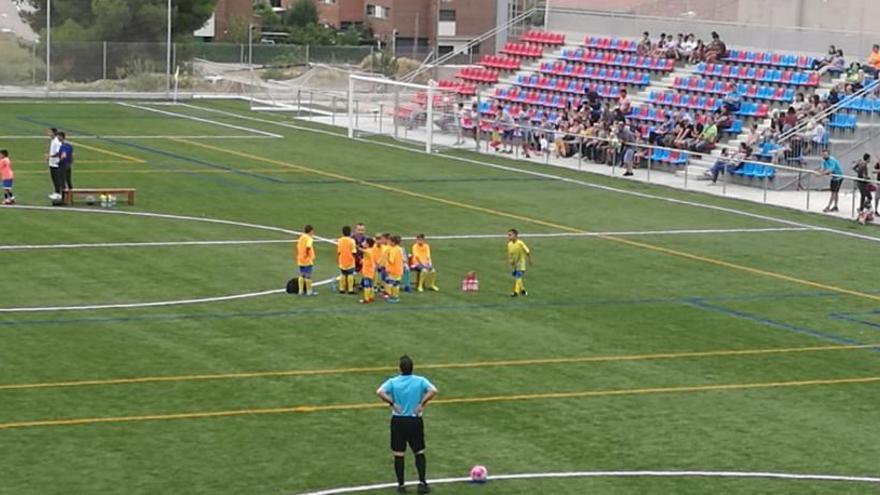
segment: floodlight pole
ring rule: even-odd
[[[46,88],[48,92],[51,84],[51,0],[47,0],[46,21]]]
[[[171,43],[172,39],[172,0],[167,0],[167,17],[166,40],[166,89],[169,93],[171,89],[171,75],[172,53],[172,47]]]

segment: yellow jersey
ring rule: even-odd
[[[517,271],[524,271],[527,267],[527,259],[530,251],[526,244],[521,240],[517,239],[516,241],[509,241],[507,245],[507,252],[510,265]]]
[[[316,257],[313,247],[313,239],[311,235],[307,234],[302,234],[298,239],[296,245],[296,261],[299,266],[309,266],[313,265]]]
[[[357,248],[354,239],[348,236],[343,236],[338,239],[337,244],[337,259],[338,269],[345,270],[353,269],[355,266],[355,256],[357,252]]]
[[[378,258],[374,261],[378,267],[386,267],[386,260],[391,246],[385,244],[377,246],[380,254]]]
[[[369,279],[373,279],[375,275],[375,264],[374,257],[376,253],[376,249],[365,249],[363,252],[361,268],[361,273],[362,277]]]
[[[411,246],[411,250],[414,264],[417,265],[431,265],[431,251],[430,246],[426,243],[418,244],[420,243],[416,243]]]
[[[385,266],[388,277],[399,281],[402,278],[404,269],[403,264],[403,259],[402,250],[396,246],[389,246],[385,255]]]

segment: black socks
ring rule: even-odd
[[[421,454],[416,454],[415,459],[420,482],[422,483],[426,483],[426,458],[424,453],[419,453]]]
[[[404,476],[405,460],[403,456],[394,456],[394,466],[395,472],[397,479],[398,485],[401,486],[404,484]]]

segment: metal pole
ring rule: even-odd
[[[768,187],[769,183],[769,178],[765,177],[763,179],[764,183],[763,192],[763,203],[766,204],[767,202]]]
[[[310,46],[308,43],[305,48],[305,64],[307,67],[310,63]]]
[[[722,192],[723,196],[726,196],[727,182],[728,173],[729,171],[728,167],[728,163],[729,162],[725,161],[723,171],[724,175],[722,185]]]
[[[648,152],[647,173],[647,182],[649,182],[650,184],[651,179],[652,159],[653,153],[650,148],[649,150],[648,148]]]
[[[807,176],[807,180],[806,201],[806,210],[808,211],[810,210],[811,188],[811,184],[812,174],[808,172]]]
[[[334,94],[331,98],[331,125],[335,125],[335,117],[337,105],[336,102],[336,97]]]
[[[314,93],[313,91],[309,91],[309,120],[314,120],[315,115],[314,114]]]
[[[392,111],[392,117],[394,125],[394,137],[397,138],[399,137],[399,119],[398,115],[399,109],[399,89],[395,86],[394,95],[394,105]]]
[[[248,63],[252,71],[253,67],[253,33],[254,25],[249,23],[248,42]]]
[[[51,4],[51,0],[47,0],[46,23],[46,84],[47,92],[50,88],[51,84],[51,12],[52,8]]]
[[[432,151],[433,129],[433,105],[434,107],[433,94],[435,81],[429,79],[427,89],[427,103],[426,126],[426,153],[430,154]]]
[[[856,210],[856,184],[857,183],[853,182],[853,188],[851,194],[852,194],[851,209],[851,216],[855,216]]]
[[[348,137],[353,139],[354,135],[354,128],[353,124],[354,120],[354,80],[351,76],[349,79],[348,100]]]
[[[297,110],[297,117],[301,117],[302,116],[302,112],[301,89],[298,89],[297,92],[296,106]]]
[[[103,62],[102,79],[105,80],[107,79],[107,43],[105,40],[103,43]]]
[[[686,190],[688,186],[688,173],[689,161],[684,163],[684,189]]]
[[[383,104],[379,102],[379,111],[378,115],[379,119],[378,128],[379,126],[379,134],[381,134],[383,129],[383,120],[384,116],[383,109]]]
[[[171,89],[171,82],[172,48],[171,44],[172,36],[172,0],[167,0],[167,9],[166,44],[166,89],[169,93]]]

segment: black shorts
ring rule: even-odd
[[[843,178],[832,178],[830,184],[830,191],[833,192],[839,192],[840,189],[843,182]]]
[[[411,448],[413,452],[418,453],[426,449],[424,434],[424,425],[422,417],[403,417],[393,416],[391,420],[390,429],[390,445],[392,452],[402,453],[406,451],[407,445]]]

